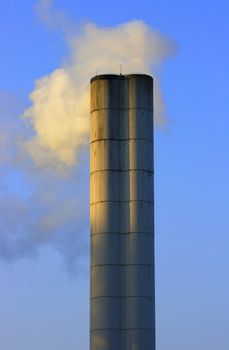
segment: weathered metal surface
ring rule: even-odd
[[[104,75],[95,77],[91,80],[91,159],[90,163],[91,179],[91,194],[90,198],[91,208],[91,318],[90,326],[91,334],[91,350],[155,350],[155,319],[154,282],[154,266],[153,177],[153,83],[151,77],[144,75],[119,76],[115,75]]]
[[[120,172],[111,170],[110,172],[104,171],[98,171],[91,174],[90,184],[93,189],[91,192],[91,204],[95,203],[107,201],[136,201],[153,202],[152,198],[153,194],[153,189],[151,185],[153,176],[152,172],[139,170],[120,171]]]
[[[149,325],[154,325],[154,315],[153,304],[152,300],[148,297],[141,297],[132,297],[122,298],[112,297],[108,298],[108,297],[93,299],[91,302],[91,308],[93,317],[91,319],[91,326],[94,330],[109,329],[144,329],[148,329]],[[109,311],[104,314],[104,309]]]
[[[129,264],[131,265],[100,265],[91,267],[91,283],[93,284],[91,287],[91,298],[100,297],[108,297],[112,296],[121,297],[128,297],[147,296],[153,298],[152,293],[152,289],[154,285],[154,267],[151,265]]]
[[[92,241],[91,250],[92,248],[91,257],[91,266],[99,265],[116,264],[114,265],[122,264],[141,264],[150,265],[152,264],[153,242],[153,235],[151,234],[134,233],[130,234],[111,233],[109,234],[96,234],[91,237]],[[109,248],[112,247],[112,250]],[[116,252],[119,251],[119,254]]]
[[[120,140],[139,139],[152,140],[151,136],[153,131],[153,121],[148,122],[152,115],[152,111],[145,109],[111,109],[105,108],[107,109],[94,110],[91,115],[91,128],[90,126],[91,134],[91,142],[102,140]]]
[[[91,162],[90,166],[91,170],[91,173],[98,171],[105,170],[114,170],[118,171],[133,170],[137,170],[153,171],[153,163],[148,161],[148,158],[153,159],[153,145],[151,140],[138,139],[134,139],[122,141],[118,140],[110,140],[104,139],[99,141],[91,143]]]
[[[91,332],[91,343],[94,347],[96,349],[123,350],[130,349],[136,350],[134,349],[156,349],[153,345],[155,341],[154,333],[150,330],[146,329],[133,329],[129,330],[125,329],[117,330],[104,330],[103,331],[97,330]]]
[[[122,234],[123,233],[152,233],[154,224],[153,221],[153,203],[147,202],[134,201],[132,202],[108,202],[92,203],[90,208],[91,214],[91,234],[118,233]]]

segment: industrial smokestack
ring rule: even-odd
[[[91,210],[91,267],[90,350],[155,350],[155,303],[154,280],[154,236],[153,171],[153,79],[147,75],[134,74],[125,76],[121,75],[99,75],[91,79],[91,159],[90,163],[91,179],[91,196],[90,200]]]

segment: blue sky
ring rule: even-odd
[[[167,62],[161,75],[162,87],[166,103],[168,123],[155,131],[155,169],[156,259],[157,350],[229,350],[228,326],[229,322],[229,290],[228,267],[229,226],[228,211],[229,146],[228,91],[229,32],[228,17],[229,6],[226,1],[142,1],[70,1],[54,0],[54,8],[62,10],[79,26],[89,20],[100,26],[115,26],[139,18],[176,42],[176,54]],[[70,178],[51,178],[49,174],[41,173],[25,161],[22,166],[7,159],[15,152],[15,143],[11,140],[4,143],[8,148],[1,167],[0,232],[0,348],[5,350],[50,349],[88,349],[89,332],[88,277],[88,231],[89,223],[87,203],[89,194],[88,183],[88,156],[81,160],[83,167],[74,171]],[[50,29],[42,22],[34,9],[36,1],[29,0],[17,2],[10,0],[0,4],[0,41],[1,45],[0,66],[1,71],[0,92],[0,124],[2,130],[10,130],[11,135],[17,135],[22,126],[19,117],[30,103],[28,95],[33,88],[36,79],[52,72],[64,61],[69,49],[61,31]],[[42,218],[51,230],[43,232],[39,224]],[[63,212],[57,227],[52,220],[58,212]],[[22,239],[31,231],[31,241]],[[70,212],[65,213],[66,204],[72,208]],[[45,198],[39,196],[40,192],[48,194]],[[26,246],[19,244],[22,240]]]

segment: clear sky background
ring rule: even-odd
[[[163,91],[167,107],[168,123],[155,131],[156,273],[157,350],[229,350],[229,191],[229,121],[228,110],[229,92],[228,88],[229,74],[229,26],[228,22],[229,6],[227,1],[200,1],[162,0],[123,1],[55,0],[54,7],[63,10],[79,25],[88,19],[100,26],[113,26],[135,19],[141,19],[173,40],[177,45],[176,55],[166,63],[161,77]],[[5,159],[1,165],[0,230],[0,350],[47,350],[52,349],[85,350],[89,348],[89,253],[88,249],[89,223],[87,200],[89,196],[88,155],[82,159],[83,167],[75,171],[70,178],[45,178],[27,166],[26,170],[8,160],[8,153],[15,153],[14,144],[10,140],[4,143],[10,150],[0,150],[0,156]],[[14,134],[16,126],[20,129],[20,116],[30,103],[28,96],[37,78],[50,73],[62,63],[68,52],[68,47],[61,32],[49,29],[42,23],[34,9],[35,0],[9,0],[0,2],[0,126]],[[39,233],[40,217],[50,229],[50,235],[40,238]],[[35,232],[36,244],[22,239],[30,231]],[[45,200],[38,197],[41,189],[47,193]],[[25,201],[30,203],[29,209],[22,205]],[[65,213],[65,208],[70,206],[72,211]],[[59,221],[57,227],[53,222],[56,217]]]

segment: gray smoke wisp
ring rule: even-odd
[[[28,136],[24,125],[18,117],[23,107],[20,100],[9,94],[0,92],[0,143],[1,147],[0,158],[0,172],[1,176],[0,187],[0,262],[13,263],[26,258],[32,259],[37,258],[44,247],[57,251],[62,258],[63,266],[71,273],[77,272],[80,265],[81,269],[85,264],[88,254],[89,204],[89,196],[88,153],[85,154],[78,168],[74,169],[66,176],[61,176],[52,171],[48,171],[44,168],[38,169],[30,159],[21,156],[21,144]]]
[[[76,26],[59,11],[54,11],[50,0],[38,1],[37,8],[40,16],[50,27],[61,29],[66,38],[70,53],[62,65],[49,74],[36,80],[30,96],[31,106],[22,112],[22,118],[18,118],[17,113],[11,111],[6,124],[6,111],[0,110],[1,123],[0,142],[2,149],[0,156],[0,168],[2,174],[0,204],[0,259],[11,262],[27,257],[36,256],[44,245],[48,245],[57,250],[64,258],[65,265],[74,270],[82,256],[88,253],[89,209],[89,159],[88,155],[89,133],[89,80],[97,73],[119,73],[120,64],[122,64],[124,74],[136,72],[152,74],[155,76],[155,115],[157,125],[166,121],[165,109],[159,79],[156,73],[166,60],[175,50],[172,42],[143,22],[138,20],[113,27],[104,28],[92,23],[84,24],[76,35]]]

